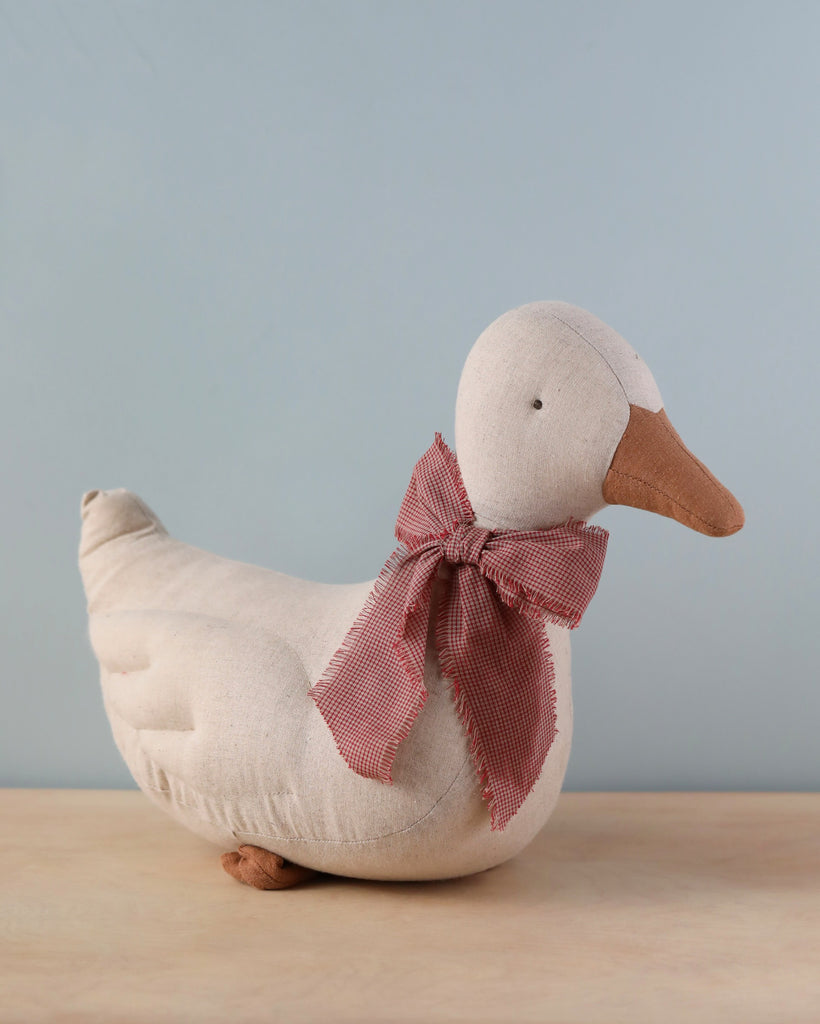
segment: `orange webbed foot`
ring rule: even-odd
[[[245,844],[240,846],[239,850],[223,854],[220,859],[224,870],[238,881],[258,889],[273,890],[288,888],[301,883],[316,875],[316,871],[292,863],[280,856],[260,847]]]

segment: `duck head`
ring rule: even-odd
[[[455,439],[460,469],[479,526],[496,529],[545,529],[573,518],[586,520],[608,504],[627,505],[665,515],[708,536],[727,536],[742,528],[745,516],[737,500],[685,446],[667,417],[658,388],[646,364],[623,338],[593,315],[567,302],[533,302],[504,314],[482,333],[468,356],[459,385],[456,407]]]

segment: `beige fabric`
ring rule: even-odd
[[[638,406],[652,412],[658,412],[663,406],[662,398],[654,378],[646,365],[632,346],[612,328],[587,311],[560,301],[531,303],[520,309],[530,315],[547,315],[564,325],[595,351],[617,379],[629,404]]]
[[[528,304],[503,315],[484,331],[468,356],[459,386],[455,427],[456,450],[467,490],[481,526],[501,528],[545,528],[566,521],[570,516],[587,519],[605,506],[601,486],[629,418],[630,403],[661,408],[660,394],[650,372],[634,350],[614,331],[587,312],[557,301]]]
[[[326,725],[307,694],[343,640],[372,586],[312,583],[218,557],[171,538],[145,504],[127,491],[90,492],[84,500],[80,564],[89,602],[91,640],[100,662],[104,698],[117,745],[141,788],[180,822],[229,851],[242,844],[265,848],[297,864],[323,871],[381,879],[428,879],[470,873],[495,865],[519,852],[546,822],[560,791],[569,754],[572,726],[569,637],[561,627],[546,625],[555,664],[558,734],[536,787],[505,831],[492,833],[465,735],[431,648],[424,680],[431,695],[395,758],[393,787],[359,777],[343,763]],[[470,498],[482,525],[513,528],[546,527],[571,517],[586,518],[604,506],[602,483],[628,421],[630,402],[659,408],[660,399],[650,373],[623,339],[590,315],[561,303],[536,303],[504,315],[482,335],[468,358],[459,388],[456,415],[457,452]]]

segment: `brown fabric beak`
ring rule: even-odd
[[[610,504],[620,504],[655,512],[674,519],[684,525],[709,536],[728,536],[740,530],[744,523],[744,513],[738,501],[686,447],[670,422],[664,410],[654,413],[632,404],[628,424],[616,451],[603,485],[603,499]]]

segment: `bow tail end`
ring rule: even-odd
[[[331,732],[340,754],[350,768],[359,775],[389,785],[393,783],[392,768],[399,746],[409,733],[426,700],[427,692],[423,684],[424,643],[420,645],[405,635],[408,613],[404,608],[406,585],[412,576],[415,560],[399,547],[386,563],[359,615],[320,679],[308,692]],[[390,634],[399,638],[391,642]]]

